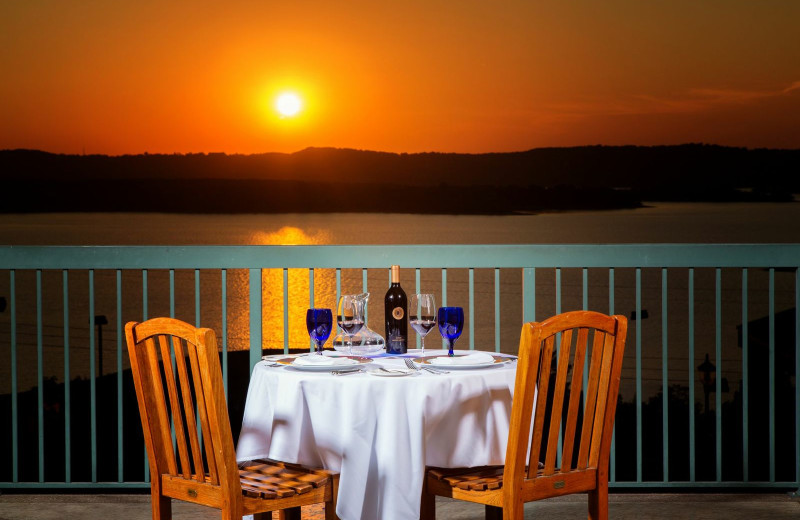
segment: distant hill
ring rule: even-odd
[[[405,154],[330,148],[310,148],[291,154],[274,153],[246,155],[209,154],[139,155],[112,156],[55,154],[32,150],[0,150],[0,179],[15,196],[1,211],[133,211],[270,212],[301,211],[343,211],[351,200],[363,201],[350,211],[375,211],[393,204],[396,211],[425,212],[477,212],[481,213],[634,207],[644,200],[791,200],[792,192],[800,192],[800,150],[749,149],[697,144],[671,146],[598,146],[535,149],[521,152],[476,154],[427,153]],[[132,202],[123,196],[142,190],[149,194]],[[191,191],[193,201],[181,200]],[[308,203],[316,199],[330,204]]]

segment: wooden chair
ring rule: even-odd
[[[627,318],[586,311],[575,311],[558,315],[540,323],[525,323],[522,328],[505,466],[456,469],[429,468],[425,478],[420,517],[426,520],[435,519],[434,495],[486,504],[486,519],[522,520],[524,502],[588,491],[589,519],[604,520],[608,518],[608,463],[627,327]],[[563,440],[559,466],[557,462],[559,432]],[[588,364],[587,388],[583,391],[584,364]]]
[[[171,499],[178,499],[220,509],[223,520],[241,519],[243,515],[254,514],[257,519],[272,517],[270,511],[284,510],[283,518],[300,519],[300,506],[324,502],[326,520],[335,519],[334,497],[339,477],[326,471],[272,461],[256,460],[241,469],[237,466],[214,331],[206,328],[197,328],[176,319],[156,318],[140,323],[128,322],[125,331],[150,468],[153,520],[171,519]],[[172,428],[178,453],[176,458]]]

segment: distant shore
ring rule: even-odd
[[[595,146],[535,149],[518,153],[456,154],[431,153],[399,154],[346,149],[310,148],[291,154],[224,155],[216,154],[101,156],[62,155],[33,150],[0,150],[0,181],[8,196],[0,211],[6,213],[57,212],[156,212],[230,214],[253,213],[390,213],[508,215],[556,211],[640,208],[645,200],[668,202],[791,202],[800,190],[800,150],[754,150],[698,144],[670,146]]]

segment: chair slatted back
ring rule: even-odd
[[[568,473],[607,466],[628,321],[624,316],[610,316],[590,311],[574,311],[555,316],[543,322],[524,324],[522,331],[504,479],[511,487],[522,486],[523,480],[563,473]],[[561,439],[560,466],[557,462],[560,435]],[[584,389],[584,373],[588,364],[587,383]],[[543,469],[538,468],[543,457]]]
[[[196,328],[179,320],[167,318],[155,318],[142,323],[129,322],[125,327],[131,366],[144,431],[152,479],[164,474],[235,491],[240,486],[230,425],[224,393],[215,335],[211,329]]]

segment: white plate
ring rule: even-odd
[[[502,356],[493,355],[493,362],[466,364],[439,364],[429,362],[435,358],[449,357],[446,355],[438,355],[436,356],[427,356],[414,359],[415,363],[423,364],[435,368],[446,370],[467,370],[492,367],[502,365],[510,362],[513,358]]]
[[[417,374],[416,370],[397,368],[390,368],[386,369],[380,368],[375,368],[367,371],[370,375],[386,377],[400,377],[409,376]]]
[[[278,363],[299,371],[322,372],[327,372],[337,370],[344,370],[352,368],[356,368],[364,364],[371,363],[373,359],[355,356],[335,356],[339,358],[345,357],[356,361],[356,363],[346,364],[322,364],[318,365],[310,364],[297,364],[293,363],[295,357],[286,357],[275,360]]]

